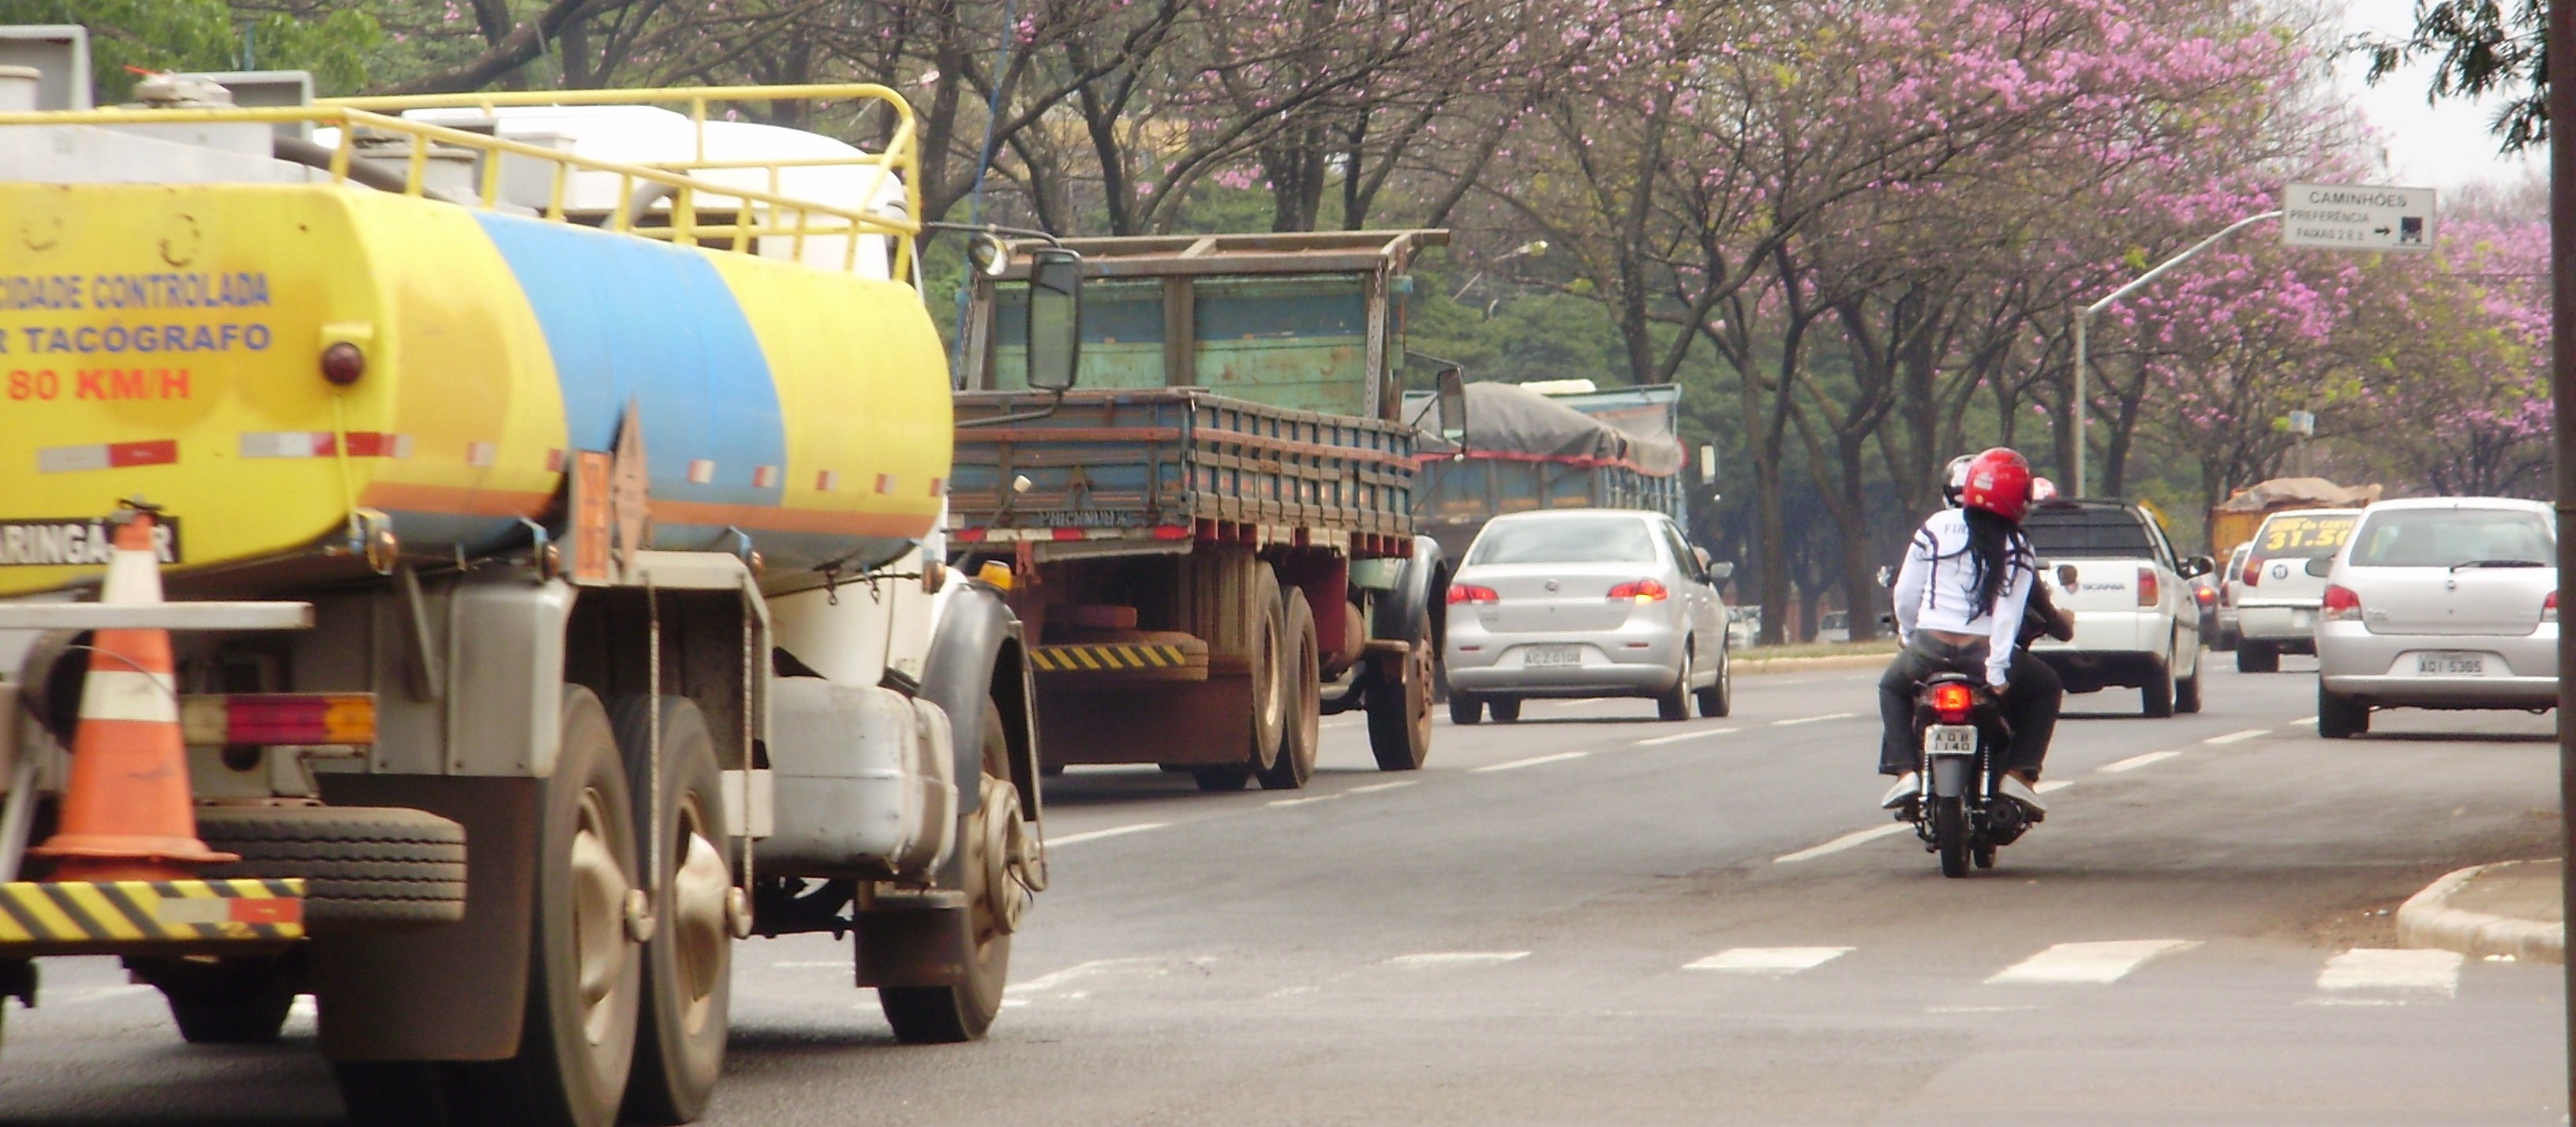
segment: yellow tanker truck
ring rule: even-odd
[[[854,932],[854,969],[905,1042],[977,1038],[998,1013],[1013,930],[1044,879],[1030,682],[1004,565],[957,577],[940,566],[953,421],[943,352],[916,287],[913,125],[904,99],[873,85],[495,94],[233,108],[220,88],[170,77],[145,82],[139,107],[0,113],[0,784],[0,992],[34,1001],[42,956],[113,953],[166,995],[182,1035],[198,1043],[273,1039],[298,994],[317,999],[320,1046],[361,1122],[687,1123],[705,1108],[723,1063],[731,940],[801,931]],[[866,105],[893,125],[890,144],[870,153],[812,133],[723,120],[725,104],[785,98]],[[1030,326],[1072,351],[1069,315]],[[0,67],[0,99],[33,84]]]

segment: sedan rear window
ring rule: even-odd
[[[2252,560],[2258,562],[2279,559],[2308,559],[2330,557],[2344,544],[2358,518],[2353,514],[2314,516],[2302,514],[2279,514],[2267,519],[2252,544]]]
[[[1569,517],[1501,522],[1489,526],[1477,539],[1466,563],[1471,564],[1530,564],[1657,561],[1652,536],[1644,520],[1626,517]]]
[[[2356,566],[2425,567],[2494,566],[2551,566],[2555,546],[2547,522],[2537,514],[2513,510],[2465,508],[2392,510],[2370,513],[2360,528],[2349,563]]]

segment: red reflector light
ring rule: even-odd
[[[1664,600],[1670,592],[1658,581],[1649,578],[1615,585],[1609,590],[1607,598],[1612,601],[1632,601],[1640,604]]]
[[[2138,573],[2136,604],[2141,607],[2150,607],[2158,605],[2160,601],[2160,582],[2153,568],[2140,567]]]
[[[1084,530],[1077,528],[1057,528],[1052,531],[1052,539],[1058,541],[1078,541],[1086,538]]]
[[[948,533],[949,537],[953,542],[964,543],[976,543],[981,542],[986,538],[987,530],[983,528],[961,528],[952,530]]]
[[[294,745],[370,745],[376,741],[376,707],[372,693],[342,694],[265,694],[193,695],[182,698],[183,735],[188,743],[257,746]]]
[[[1192,527],[1185,526],[1158,526],[1154,528],[1152,533],[1153,539],[1164,541],[1175,541],[1192,539]]]
[[[2362,616],[2362,607],[2356,591],[2338,584],[2330,584],[2325,590],[2322,599],[2322,618],[2328,621],[2359,621]]]
[[[1488,587],[1471,584],[1452,584],[1448,590],[1446,600],[1447,604],[1454,605],[1465,603],[1499,603],[1499,593]]]
[[[1932,695],[1932,704],[1940,722],[1946,724],[1958,724],[1965,723],[1973,706],[1973,694],[1968,684],[1949,682],[1935,686]]]

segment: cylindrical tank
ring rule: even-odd
[[[40,86],[41,72],[31,67],[0,65],[0,113],[32,112],[36,110]]]
[[[174,564],[261,582],[304,574],[295,563],[339,542],[355,508],[388,513],[404,556],[445,561],[525,543],[529,521],[561,525],[563,470],[575,450],[609,450],[630,407],[638,416],[649,465],[653,548],[761,551],[772,572],[892,559],[936,521],[950,461],[951,421],[944,353],[917,293],[893,282],[349,187],[261,184],[76,186],[0,183],[0,208],[15,228],[0,251],[0,595],[48,589],[97,575],[107,549],[86,522],[140,498],[175,516]],[[324,378],[321,354],[340,342],[364,354],[364,373],[343,389]]]

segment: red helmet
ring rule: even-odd
[[[2033,476],[2029,465],[2022,455],[2008,448],[1993,448],[1976,455],[1970,464],[1962,494],[1962,507],[1981,509],[2018,523],[2027,512],[2031,502]]]

